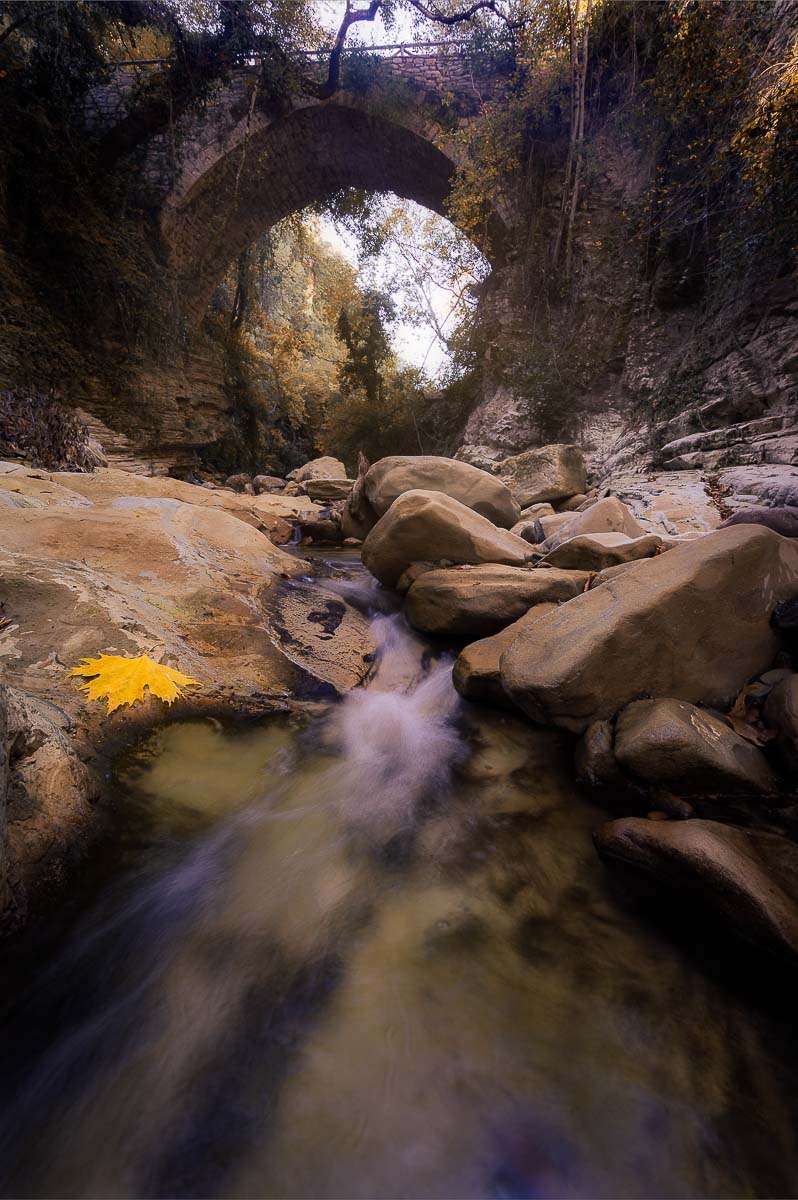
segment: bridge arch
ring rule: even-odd
[[[187,319],[198,323],[219,280],[236,255],[276,222],[347,187],[395,194],[444,215],[455,166],[454,155],[436,145],[436,124],[422,104],[404,106],[401,122],[380,112],[379,106],[341,92],[333,101],[306,103],[274,121],[244,109],[243,101],[220,108],[215,129],[212,108],[185,142],[179,169],[161,205],[160,226],[170,265],[176,277]],[[479,248],[493,261],[500,255],[505,226],[496,213]]]

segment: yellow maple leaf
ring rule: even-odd
[[[134,658],[103,654],[96,658],[87,658],[69,672],[70,676],[84,677],[87,682],[80,684],[89,700],[107,699],[109,713],[118,708],[144,698],[145,688],[153,695],[170,704],[181,695],[184,687],[199,682],[177,670],[156,662],[144,654]]]

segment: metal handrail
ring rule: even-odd
[[[370,53],[395,50],[409,53],[427,49],[453,48],[458,49],[467,44],[464,40],[454,41],[439,40],[426,42],[385,44],[371,46],[363,44],[348,45],[343,48],[343,53],[348,54],[363,51]],[[112,67],[133,66],[151,66],[169,64],[175,60],[171,58],[117,60],[107,64]],[[312,50],[302,50],[295,52],[306,58],[326,56],[331,52],[331,47]],[[258,56],[251,54],[235,65],[251,65],[251,60]]]

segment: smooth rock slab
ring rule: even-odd
[[[419,561],[454,564],[492,562],[521,567],[535,552],[527,543],[459,502],[439,492],[412,490],[401,495],[371,530],[363,543],[362,558],[365,566],[384,585],[394,587],[402,574],[411,563]]]
[[[496,466],[496,472],[507,484],[521,507],[541,502],[563,500],[585,492],[587,484],[585,463],[581,448],[570,444],[551,444],[503,459]]]
[[[373,464],[365,475],[364,489],[368,502],[378,516],[383,516],[397,497],[411,490],[438,491],[458,501],[503,528],[510,528],[519,520],[520,510],[507,486],[498,478],[467,463],[439,456],[388,456]]]
[[[620,576],[571,600],[522,633],[502,656],[502,683],[516,703],[536,721],[582,732],[591,721],[613,716],[621,707],[644,696],[673,697],[725,711],[747,681],[770,667],[780,644],[769,618],[778,603],[798,593],[798,545],[761,527],[742,525],[718,531],[626,568]]]
[[[579,594],[587,581],[587,573],[551,569],[541,570],[492,564],[435,570],[426,573],[413,583],[407,595],[405,612],[411,624],[424,632],[442,635],[484,637],[492,635],[519,618],[533,606],[548,602],[564,602]]]
[[[636,701],[628,706],[619,714],[616,725],[614,748],[615,757],[624,769],[645,782],[672,787],[683,794],[696,795],[722,792],[767,794],[778,790],[778,780],[761,751],[756,746],[739,736],[719,717],[686,702],[672,699]]]
[[[775,954],[794,958],[798,951],[798,845],[777,835],[701,820],[654,822],[637,817],[608,822],[593,835],[596,849],[606,864],[641,872],[673,890],[682,902],[687,898],[719,918],[738,936]]]

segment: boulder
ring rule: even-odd
[[[576,747],[574,758],[577,779],[593,787],[604,787],[622,782],[622,775],[616,759],[613,747],[614,735],[612,723],[606,719],[590,723]]]
[[[616,579],[630,568],[634,566],[637,560],[635,560],[604,568],[592,577],[589,586],[591,589],[601,586],[613,579]]]
[[[368,534],[363,545],[362,556],[365,566],[384,585],[394,587],[404,570],[412,563],[418,561],[446,562],[453,564],[494,562],[521,567],[533,554],[531,547],[525,542],[454,499],[438,492],[414,490],[402,494]]]
[[[594,720],[610,717],[629,702],[644,696],[667,696],[720,709],[728,709],[747,680],[769,668],[778,648],[778,636],[769,623],[774,606],[798,592],[798,548],[795,543],[759,526],[743,525],[717,531],[626,568],[619,576],[574,598],[522,633],[502,657],[502,678],[511,698],[537,722],[555,724],[581,732]]]
[[[246,492],[249,487],[252,486],[252,477],[245,473],[237,473],[226,478],[224,486],[240,493]]]
[[[535,518],[522,518],[511,528],[511,532],[515,535],[522,538],[530,544],[535,545],[542,543],[545,539],[545,533],[539,519]]]
[[[310,480],[331,479],[347,479],[347,472],[343,462],[331,456],[324,456],[310,461],[288,473],[288,480],[298,483],[305,483]]]
[[[567,601],[581,592],[587,579],[586,573],[555,570],[539,570],[494,564],[428,571],[414,582],[407,595],[405,610],[408,619],[415,628],[433,634],[482,638],[492,635],[519,618],[530,608],[543,603]]]
[[[312,479],[305,482],[304,487],[305,492],[314,502],[326,502],[336,500],[347,500],[352,490],[355,480],[343,478],[345,479]]]
[[[554,516],[555,512],[553,506],[547,502],[541,502],[523,508],[520,513],[520,520],[532,518],[541,518],[545,516]]]
[[[767,794],[778,790],[778,781],[761,751],[754,745],[737,734],[718,716],[684,701],[672,699],[652,699],[633,702],[619,714],[616,725],[614,751],[616,759],[627,772],[646,782],[676,788],[681,794],[696,795],[722,792]]]
[[[579,510],[582,505],[586,503],[588,498],[585,493],[579,493],[558,504],[558,512],[573,512]]]
[[[760,524],[786,537],[798,537],[798,507],[785,505],[780,507],[760,507],[738,510],[721,523],[721,528],[736,524]]]
[[[286,480],[280,477],[260,474],[253,477],[252,482],[256,495],[280,492],[285,486]]]
[[[457,657],[453,670],[453,683],[460,694],[470,700],[494,704],[504,707],[512,707],[511,703],[502,686],[499,666],[502,653],[524,628],[557,606],[549,603],[543,603],[531,608],[519,619],[492,636],[475,641],[466,646]]]
[[[784,673],[774,684],[766,698],[762,715],[767,725],[777,730],[782,736],[798,745],[798,673]]]
[[[441,492],[487,518],[499,527],[510,528],[518,520],[519,510],[509,490],[502,481],[470,464],[443,457],[431,456],[390,456],[377,461],[365,474],[364,489],[366,497],[378,517],[385,513],[397,497],[411,490],[421,490]]]
[[[798,951],[798,845],[778,835],[702,820],[654,822],[639,818],[627,818],[606,823],[593,836],[599,856],[609,865],[644,875],[673,890],[676,897],[721,919],[731,932],[751,943],[777,955],[793,959]]]
[[[571,514],[556,513],[548,516],[543,516],[538,519],[541,527],[544,533],[544,540],[551,539],[562,529],[568,526],[573,519]]]
[[[421,576],[430,571],[437,569],[435,564],[427,562],[414,562],[403,572],[396,584],[396,589],[401,595],[405,595],[409,591],[411,587]]]
[[[628,507],[615,497],[607,497],[574,514],[557,514],[565,517],[557,527],[550,526],[543,522],[547,535],[546,550],[552,550],[567,539],[588,534],[620,533],[631,539],[637,539],[649,532],[636,519]]]
[[[621,533],[596,533],[576,536],[568,539],[546,554],[542,561],[550,566],[559,568],[599,572],[611,567],[650,557],[662,548],[663,542],[659,535],[648,534],[633,539]]]
[[[551,444],[503,459],[496,466],[497,474],[508,486],[519,504],[523,507],[545,501],[560,501],[585,492],[587,480],[584,457],[578,446],[566,444]]]

